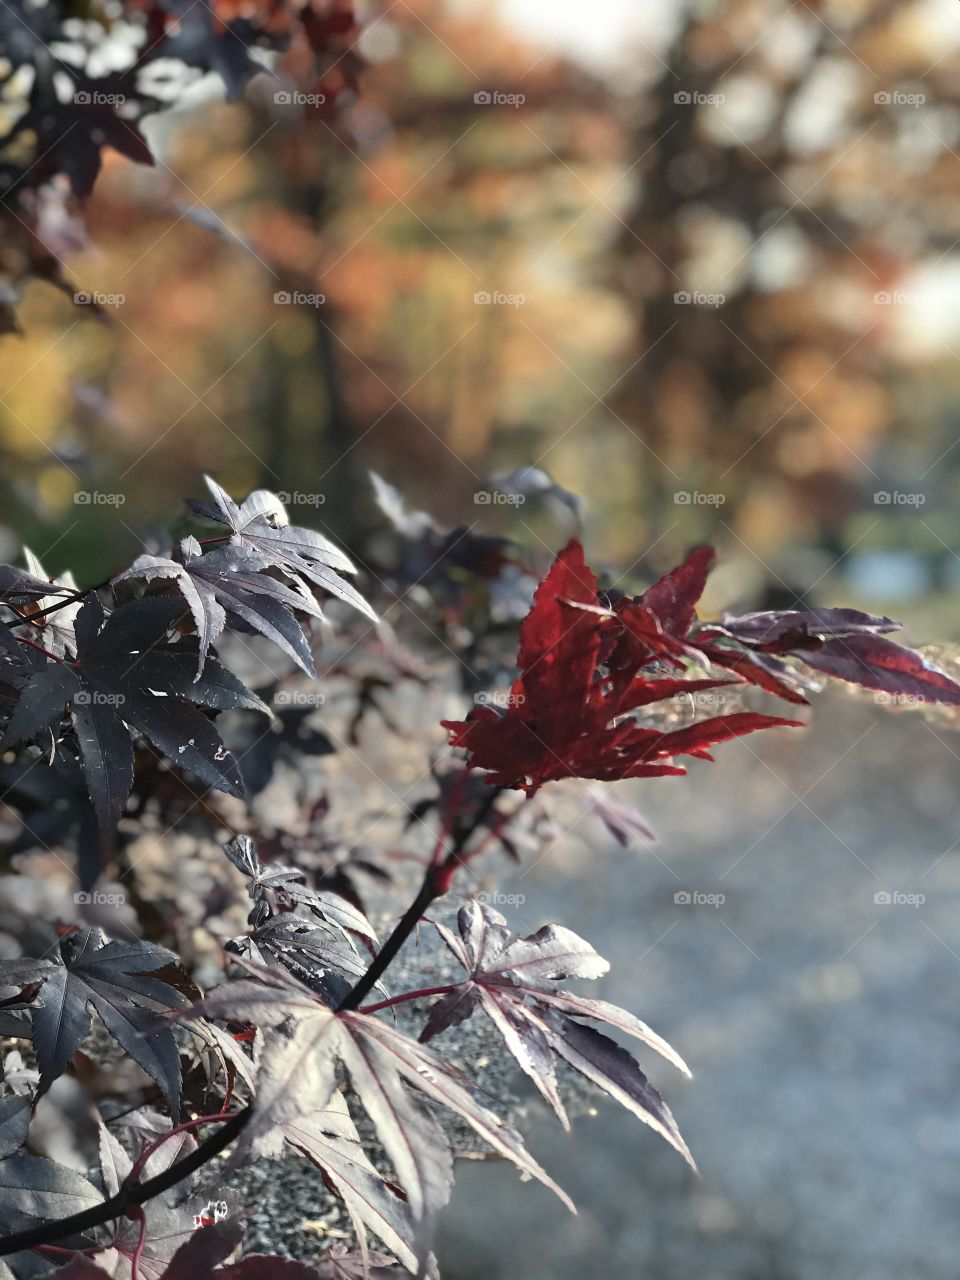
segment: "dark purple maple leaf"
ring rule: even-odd
[[[440,922],[434,922],[441,937],[469,977],[434,1004],[420,1038],[425,1041],[481,1010],[492,1022],[520,1066],[554,1110],[565,1129],[570,1127],[557,1087],[556,1061],[564,1060],[660,1134],[693,1166],[693,1160],[664,1101],[628,1052],[606,1036],[577,1020],[584,1018],[605,1023],[646,1043],[688,1076],[690,1071],[671,1047],[639,1019],[609,1003],[557,989],[556,984],[567,978],[594,979],[606,973],[610,965],[584,940],[563,926],[548,925],[526,938],[514,935],[499,912],[473,901],[458,911],[456,935]]]

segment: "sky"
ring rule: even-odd
[[[655,46],[665,26],[668,12],[679,4],[677,0],[642,0],[495,0],[504,21],[537,42],[572,56],[595,68],[611,68],[621,61],[633,38]]]

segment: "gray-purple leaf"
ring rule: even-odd
[[[187,1001],[174,987],[151,975],[174,961],[174,954],[146,942],[106,942],[98,929],[87,929],[68,934],[60,943],[60,962],[24,959],[0,962],[0,984],[22,986],[42,983],[37,1003],[31,1007],[33,1041],[41,1071],[40,1092],[45,1092],[66,1067],[90,1029],[92,1009],[96,1011],[107,1030],[147,1074],[160,1086],[172,1110],[177,1111],[180,1088],[179,1054],[171,1031],[157,1028],[156,1012],[182,1007]]]
[[[775,645],[787,638],[831,637],[858,634],[873,634],[898,630],[902,624],[886,617],[871,615],[854,609],[844,608],[823,608],[806,611],[767,611],[748,614],[736,617],[726,616],[721,625],[726,632],[748,645]]]
[[[461,1022],[478,1008],[491,1020],[518,1064],[554,1110],[564,1127],[569,1125],[557,1088],[555,1055],[559,1055],[595,1082],[602,1063],[620,1062],[619,1091],[611,1086],[607,1091],[634,1110],[649,1103],[642,1118],[665,1136],[688,1159],[689,1155],[658,1093],[649,1086],[632,1057],[615,1043],[565,1016],[584,1017],[604,1022],[643,1041],[687,1075],[691,1074],[681,1057],[642,1021],[606,1001],[588,999],[552,986],[567,977],[598,978],[610,967],[581,937],[560,926],[548,925],[526,938],[512,936],[501,914],[474,901],[460,908],[457,919],[459,938],[439,922],[433,922],[443,940],[467,971],[468,979],[440,998],[431,1009],[420,1038],[422,1042]],[[567,1032],[562,1046],[557,1027]],[[587,1050],[591,1048],[598,1061],[592,1062]]]
[[[3,1226],[5,1232],[17,1231],[69,1216],[100,1203],[101,1197],[96,1188],[83,1176],[46,1158],[20,1153],[0,1162],[0,1197],[3,1207]]]
[[[29,1096],[10,1093],[0,1099],[0,1161],[15,1153],[25,1142],[31,1118],[31,1100]]]
[[[326,1108],[310,1112],[291,1121],[283,1129],[284,1138],[324,1170],[346,1207],[361,1241],[367,1228],[395,1254],[402,1264],[412,1271],[416,1269],[417,1261],[414,1249],[414,1226],[409,1203],[393,1191],[368,1158],[342,1094],[335,1091]]]
[[[680,1134],[672,1115],[659,1092],[647,1079],[630,1053],[607,1036],[562,1014],[552,1011],[542,1014],[528,1009],[527,1016],[540,1027],[555,1051],[580,1073],[661,1135],[696,1170],[695,1162]]]

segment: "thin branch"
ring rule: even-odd
[[[238,1137],[254,1113],[255,1101],[228,1117],[206,1117],[210,1123],[225,1121],[217,1132],[204,1139],[194,1150],[158,1175],[143,1182],[133,1181],[133,1170],[114,1196],[99,1204],[66,1218],[0,1238],[0,1257],[53,1242],[103,1224],[156,1197],[208,1163]],[[357,1009],[392,962],[433,901],[448,892],[456,869],[463,864],[466,845],[487,816],[501,792],[491,787],[467,826],[457,832],[448,855],[441,864],[429,867],[417,895],[367,970],[337,1007],[337,1012]]]

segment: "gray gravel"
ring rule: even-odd
[[[580,1206],[574,1219],[539,1186],[519,1187],[508,1169],[494,1165],[462,1167],[438,1248],[444,1280],[522,1276],[526,1280],[582,1280],[619,1275],[668,1280],[905,1280],[954,1280],[960,1250],[960,897],[960,737],[910,714],[896,717],[839,696],[820,701],[810,732],[781,732],[720,748],[716,765],[693,765],[693,778],[642,783],[636,794],[661,836],[653,852],[610,851],[601,841],[583,842],[574,858],[551,855],[501,887],[527,896],[510,923],[527,929],[556,918],[586,936],[614,965],[596,991],[644,1017],[682,1053],[695,1073],[688,1083],[651,1058],[650,1074],[664,1090],[704,1174],[699,1182],[661,1141],[611,1104],[578,1121],[571,1138],[542,1115],[527,1125],[529,1145]],[[674,902],[676,893],[724,894],[721,905]],[[922,903],[875,900],[876,894],[925,895]]]

